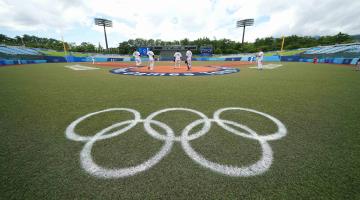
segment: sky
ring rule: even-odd
[[[333,35],[341,32],[351,34],[360,34],[360,0],[0,0],[0,33],[12,37],[19,35],[27,34],[58,39],[63,35],[65,41],[78,43],[88,42],[105,46],[103,28],[95,25],[93,19],[97,17],[113,20],[113,28],[107,28],[109,47],[115,47],[120,42],[136,38],[170,40],[178,40],[186,38],[192,40],[203,37],[207,37],[211,39],[218,39],[225,38],[241,42],[242,36],[242,28],[236,28],[236,21],[249,18],[255,19],[254,26],[246,28],[245,41],[252,42],[257,38],[270,37],[268,36],[278,37],[296,34],[312,36],[327,35]]]

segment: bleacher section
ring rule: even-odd
[[[29,48],[13,46],[0,46],[0,52],[4,54],[13,55],[33,55],[37,56],[38,55],[42,55],[41,53],[36,50]]]
[[[0,45],[0,54],[2,54],[12,56],[47,56],[64,57],[70,54],[70,55],[78,57],[86,57],[90,56],[97,57],[104,57],[109,58],[107,57],[115,58],[119,58],[128,57],[128,55],[108,54],[87,53],[75,52],[67,52],[68,54],[67,53],[66,55],[64,51],[59,51],[47,49],[35,48],[30,48],[19,46],[12,46]]]
[[[356,45],[355,45],[350,49],[345,52],[352,53],[360,53],[360,44]]]
[[[306,55],[321,54],[326,54],[345,53],[353,53],[360,52],[360,43],[354,43],[350,44],[333,45],[329,46],[322,46],[311,48],[303,53]]]

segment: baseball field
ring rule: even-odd
[[[116,67],[81,63],[77,64],[84,70],[74,70],[71,63],[44,64],[0,67],[0,185],[1,199],[249,199],[360,199],[360,73],[345,65],[295,63],[275,63],[268,69],[260,70],[254,69],[252,64],[219,62],[193,62],[193,70],[206,66],[230,66],[241,71],[222,75],[192,76],[137,76],[109,73]],[[170,66],[173,62],[158,62],[155,66]]]

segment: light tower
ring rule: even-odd
[[[104,31],[106,46],[107,51],[108,49],[108,44],[107,40],[106,29],[105,27],[112,27],[112,21],[110,20],[99,18],[95,18],[95,25],[102,26],[104,27]]]
[[[253,26],[254,22],[254,19],[243,19],[245,20],[241,20],[237,21],[236,27],[238,28],[243,27],[243,31],[242,42],[242,47],[244,42],[245,30],[246,26]]]

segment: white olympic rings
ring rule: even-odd
[[[67,138],[74,141],[85,142],[85,145],[80,154],[80,160],[82,168],[90,174],[100,178],[113,178],[128,177],[147,170],[154,166],[164,158],[171,150],[174,142],[180,142],[183,149],[188,156],[194,161],[200,165],[211,170],[225,175],[239,177],[245,177],[258,175],[264,173],[270,168],[273,158],[273,153],[268,141],[280,139],[287,134],[287,130],[284,124],[279,120],[268,114],[251,109],[236,107],[218,109],[214,112],[213,119],[209,119],[206,115],[196,110],[185,108],[167,108],[153,113],[143,120],[139,112],[133,109],[125,108],[112,108],[90,113],[79,118],[70,124],[66,129],[65,133]],[[143,123],[145,131],[153,138],[164,141],[164,144],[159,151],[152,157],[146,161],[138,165],[125,168],[111,169],[102,167],[95,163],[92,157],[91,153],[93,145],[98,141],[115,137],[128,131],[139,123]],[[194,150],[191,146],[189,142],[205,135],[211,128],[212,121],[229,132],[239,136],[258,141],[262,149],[262,156],[257,162],[251,165],[241,167],[221,164],[207,160],[204,156]],[[119,122],[105,128],[97,133],[93,136],[82,136],[75,132],[75,129],[78,124],[88,118],[98,114],[113,111],[124,111],[132,113],[135,119]],[[236,122],[219,118],[222,113],[229,110],[236,111],[244,111],[258,114],[267,118],[274,122],[277,126],[277,131],[269,135],[258,135],[255,131],[244,125]],[[175,136],[174,132],[169,126],[162,122],[153,119],[163,113],[171,111],[184,111],[193,113],[201,117],[201,119],[196,120],[187,125],[182,131],[180,136]],[[166,135],[163,135],[151,127],[155,125],[166,131]],[[191,130],[202,123],[202,128],[198,131],[189,135]],[[239,128],[246,132],[240,131],[231,127],[231,126]],[[120,127],[122,127],[120,130],[110,131]]]

